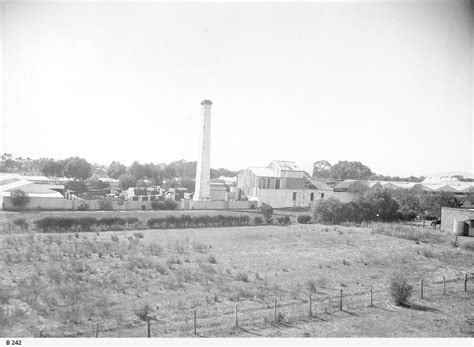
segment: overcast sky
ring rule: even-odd
[[[467,1],[338,2],[292,3],[139,3],[133,2],[31,3],[8,1],[3,3],[1,22],[2,56],[2,151],[18,156],[63,158],[71,156],[81,156],[92,162],[107,164],[114,160],[129,164],[134,161],[159,163],[182,159],[197,161],[201,99],[212,99],[211,166],[239,169],[251,166],[266,166],[272,159],[293,160],[309,171],[314,160],[327,159],[332,165],[341,159],[361,161],[377,173],[395,175],[424,175],[439,171],[473,171],[473,5]]]

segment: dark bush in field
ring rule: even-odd
[[[83,217],[74,220],[74,225],[77,225],[80,229],[82,231],[90,231],[92,227],[93,226],[97,223],[97,219],[92,217]]]
[[[10,196],[11,202],[15,207],[25,207],[30,201],[30,199],[26,193],[22,190],[18,189],[13,191]]]
[[[261,216],[255,216],[253,220],[253,221],[255,225],[263,224],[264,220],[263,222],[263,217]]]
[[[80,211],[84,211],[89,209],[89,205],[85,202],[81,202],[80,204],[79,202],[78,209]]]
[[[28,230],[28,223],[27,223],[25,218],[18,218],[13,221],[13,224],[19,227],[23,230]]]
[[[270,224],[272,223],[268,221],[272,218],[273,213],[273,209],[271,205],[264,203],[263,202],[259,209],[259,212],[263,217],[266,221],[266,222]]]
[[[100,211],[101,210],[112,210],[112,201],[108,199],[104,198],[100,198],[102,199],[98,199],[98,203]]]
[[[399,273],[395,273],[390,280],[390,294],[396,305],[402,306],[406,306],[409,304],[409,300],[413,292],[413,286],[409,284],[406,275]]]
[[[177,204],[175,201],[169,200],[165,200],[167,201],[154,201],[151,203],[152,209],[157,210],[174,210],[177,208]]]
[[[291,223],[291,218],[288,216],[281,216],[283,217],[278,217],[277,219],[277,223],[281,225],[287,225]]]
[[[126,218],[126,224],[132,224],[140,222],[138,221],[140,220],[136,217],[130,217]]]
[[[313,218],[309,215],[299,215],[297,218],[297,223],[302,224],[307,224],[311,223],[311,218]]]

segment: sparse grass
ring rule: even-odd
[[[140,239],[144,238],[144,236],[143,232],[135,232],[133,235],[135,238]]]
[[[143,321],[147,321],[147,317],[151,314],[152,308],[150,304],[146,302],[140,306],[140,307],[135,310],[135,313],[139,319]]]
[[[419,242],[423,242],[435,244],[439,244],[443,242],[443,237],[439,233],[435,234],[431,230],[427,229],[423,229],[419,230],[418,228],[397,224],[374,224],[372,227],[372,232],[377,234],[381,234],[395,237]]]
[[[192,244],[194,245],[192,246],[194,251],[200,253],[207,253],[209,247],[204,244],[199,242],[196,242]]]
[[[449,263],[466,272],[462,265],[469,262],[470,253],[463,250],[464,239],[460,241],[460,250],[434,245],[418,246],[412,242],[381,236],[366,229],[351,229],[339,226],[335,233],[332,225],[323,234],[321,225],[310,224],[302,228],[298,226],[272,226],[247,227],[229,232],[223,228],[207,228],[173,231],[143,231],[145,239],[138,237],[135,231],[121,232],[81,233],[78,239],[71,233],[49,235],[31,233],[0,236],[0,268],[3,264],[2,276],[11,286],[4,294],[0,289],[0,307],[5,306],[22,308],[17,317],[5,323],[0,311],[0,331],[7,331],[9,335],[22,335],[30,322],[42,322],[51,336],[84,336],[90,333],[91,322],[100,322],[104,335],[127,337],[137,333],[146,335],[146,325],[138,321],[138,311],[152,314],[155,307],[159,307],[160,324],[152,327],[153,331],[167,337],[190,330],[188,322],[184,330],[184,315],[195,307],[200,315],[210,317],[201,320],[203,336],[226,336],[218,327],[227,322],[233,302],[238,302],[242,320],[256,332],[261,328],[262,308],[271,312],[274,297],[278,299],[281,321],[299,326],[297,318],[303,310],[306,316],[306,302],[308,291],[317,290],[314,309],[324,311],[324,306],[335,304],[324,301],[340,286],[347,286],[344,291],[355,317],[345,317],[356,333],[362,337],[373,319],[379,320],[380,335],[403,334],[410,330],[393,327],[393,319],[407,320],[405,310],[395,311],[369,310],[358,317],[358,306],[366,304],[367,283],[376,285],[374,299],[385,303],[388,296],[387,284],[390,272],[398,267],[410,268],[409,281],[419,280],[420,273],[427,279],[446,272],[449,278]],[[323,324],[328,328],[317,331],[323,336],[337,335],[340,318],[336,314]],[[449,326],[440,326],[446,336],[460,336]],[[456,308],[455,319],[460,320],[468,314]],[[456,297],[445,297],[446,304],[457,304]],[[282,337],[296,329],[278,329]],[[435,257],[423,255],[423,248],[427,248]],[[445,253],[456,254],[456,257],[444,257]],[[9,253],[10,263],[2,262]],[[178,299],[182,302],[181,309],[175,305]],[[274,330],[268,330],[264,335],[271,336]],[[256,311],[260,322],[254,324]],[[432,305],[444,304],[433,299]],[[444,305],[443,310],[449,313],[450,307]],[[409,317],[415,323],[421,318]],[[434,266],[432,258],[439,259]],[[350,296],[355,292],[363,296]],[[417,334],[415,329],[407,335]],[[433,323],[430,317],[422,317]],[[146,303],[154,305],[145,308]],[[387,315],[399,315],[392,318]]]
[[[238,272],[235,277],[235,278],[237,281],[241,281],[246,283],[249,282],[249,274],[246,272]]]

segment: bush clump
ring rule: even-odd
[[[165,200],[167,201],[152,201],[151,205],[153,210],[174,210],[177,208],[177,204],[175,201],[169,200]]]
[[[311,215],[299,215],[297,218],[297,223],[302,224],[310,224],[312,219]]]
[[[259,212],[268,224],[271,224],[273,212],[273,209],[271,205],[264,203],[263,202],[259,209]]]
[[[253,220],[254,224],[257,225],[263,224],[264,220],[263,222],[263,217],[261,216],[255,216]]]
[[[277,219],[277,223],[280,225],[287,225],[291,223],[291,220],[289,216],[281,216],[283,217],[278,217]]]
[[[25,218],[18,218],[13,221],[13,224],[19,227],[20,227],[20,229],[27,231],[28,229],[28,223],[27,223]]]
[[[409,300],[413,292],[413,286],[408,283],[408,280],[406,275],[402,273],[396,273],[391,276],[390,282],[390,294],[395,304],[401,306],[409,306]]]
[[[23,190],[17,189],[19,190],[12,191],[10,196],[11,202],[15,207],[25,207],[30,201],[30,199],[27,194]]]

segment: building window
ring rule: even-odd
[[[296,201],[297,193],[298,192],[293,192],[293,201]]]
[[[314,201],[314,193],[313,191],[310,195],[310,201]]]
[[[275,189],[280,189],[280,179],[276,179],[275,182]]]
[[[325,194],[326,193],[321,193],[321,199],[323,199]]]

